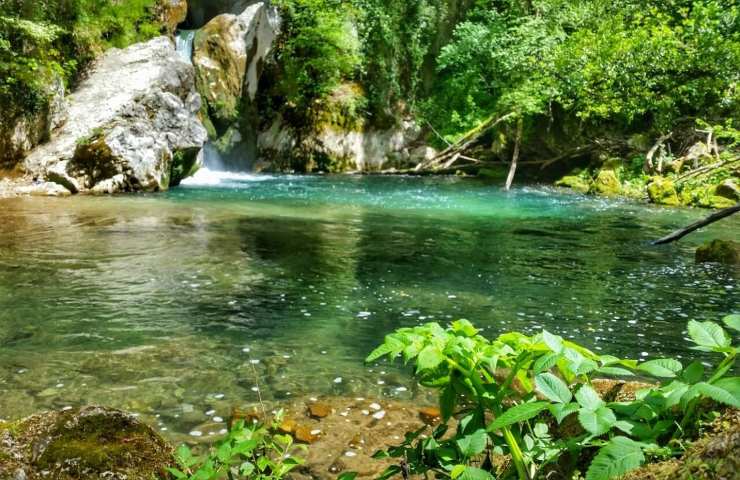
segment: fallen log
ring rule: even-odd
[[[652,242],[652,245],[659,245],[671,243],[680,239],[696,230],[709,225],[736,213],[740,210],[740,202],[734,206],[716,212],[702,220],[696,222],[684,228],[678,230],[665,237]]]

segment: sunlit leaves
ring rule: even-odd
[[[607,445],[600,449],[587,471],[586,480],[609,480],[617,478],[638,467],[645,461],[645,457],[643,453],[640,444],[626,437],[618,436],[612,439]]]
[[[730,346],[731,340],[724,330],[717,324],[713,322],[698,322],[693,320],[688,322],[688,330],[690,338],[699,346],[695,348],[707,351],[717,351]]]
[[[488,425],[487,430],[490,432],[521,422],[528,420],[535,417],[549,406],[548,402],[534,402],[532,403],[524,403],[510,408]]]
[[[535,377],[535,381],[538,391],[548,399],[554,402],[567,404],[572,400],[572,394],[567,385],[561,379],[550,373],[543,373]]]
[[[682,366],[680,362],[674,359],[657,359],[642,363],[638,367],[638,369],[657,377],[666,378],[674,378],[682,370]]]

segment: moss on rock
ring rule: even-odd
[[[647,187],[648,196],[653,203],[664,205],[677,206],[681,203],[678,197],[673,181],[670,180],[663,177],[653,177]]]
[[[740,264],[740,243],[732,241],[718,240],[714,240],[701,246],[696,250],[695,259],[697,263],[712,263],[735,264]]]
[[[577,192],[582,193],[587,193],[590,189],[591,186],[588,180],[578,175],[566,175],[559,180],[555,182],[555,186],[569,188]]]
[[[601,169],[598,173],[589,190],[589,193],[606,196],[615,196],[621,194],[621,184],[614,169]]]
[[[149,479],[161,477],[173,461],[171,447],[149,427],[131,415],[115,410],[98,407],[88,407],[64,412],[50,412],[32,416],[18,422],[0,425],[0,478],[4,478],[4,472],[9,472],[16,477],[34,479],[41,477],[56,480],[81,480],[107,478]]]

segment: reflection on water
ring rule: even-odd
[[[683,331],[687,319],[715,320],[738,306],[737,269],[712,265],[693,265],[693,247],[710,237],[738,237],[740,222],[736,218],[716,225],[677,245],[653,248],[647,242],[706,213],[699,211],[652,208],[621,202],[564,195],[546,189],[528,188],[508,193],[478,182],[453,179],[338,177],[248,177],[210,175],[164,195],[134,197],[0,200],[0,418],[18,417],[45,408],[97,403],[133,410],[172,435],[189,433],[228,415],[231,406],[255,403],[258,394],[276,401],[328,394],[424,399],[426,394],[412,385],[407,371],[387,365],[364,366],[361,359],[390,331],[398,326],[465,317],[484,327],[488,337],[511,328],[533,333],[543,327],[601,351],[634,357],[687,356]]]

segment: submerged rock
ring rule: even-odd
[[[131,415],[115,410],[98,407],[87,407],[82,409],[63,412],[50,412],[32,416],[18,422],[7,424],[0,423],[0,478],[50,479],[54,480],[133,479],[161,478],[165,473],[165,468],[172,464],[172,451],[170,446],[150,428]]]
[[[166,37],[158,37],[148,42],[134,45],[123,50],[111,49],[96,63],[90,74],[77,91],[68,97],[68,119],[49,142],[36,148],[25,160],[25,169],[34,176],[60,184],[73,193],[81,192],[110,193],[129,191],[158,191],[180,182],[182,174],[191,172],[197,161],[197,155],[208,136],[197,115],[200,108],[200,96],[195,92],[193,68],[176,53],[173,43]]]
[[[731,265],[732,264],[740,264],[740,243],[732,241],[718,240],[716,239],[708,243],[699,247],[696,251],[695,259],[697,263],[719,263]]]
[[[674,184],[671,180],[661,177],[653,177],[647,187],[648,195],[652,203],[673,206],[678,206],[680,203]]]

